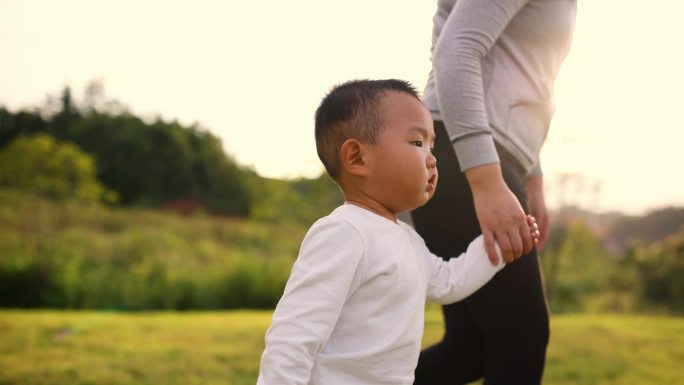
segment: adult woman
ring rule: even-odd
[[[473,236],[483,232],[490,257],[495,260],[494,241],[499,244],[507,262],[520,258],[496,275],[492,281],[465,301],[444,307],[446,333],[443,340],[422,352],[416,372],[416,384],[444,384],[467,383],[484,376],[487,384],[536,384],[541,382],[548,336],[548,315],[537,254],[525,224],[525,211],[537,218],[541,232],[539,247],[543,246],[548,234],[548,216],[544,201],[539,153],[553,113],[553,83],[570,46],[576,11],[576,0],[439,0],[433,28],[432,69],[424,95],[425,102],[432,112],[437,136],[436,153],[440,170],[440,186],[429,204],[411,213],[416,229],[425,239],[431,251],[439,255],[458,255]]]

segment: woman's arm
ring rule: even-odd
[[[482,72],[483,59],[501,35],[510,21],[527,2],[527,0],[458,0],[446,19],[433,53],[433,69],[440,112],[459,161],[473,193],[475,209],[484,237],[485,248],[493,263],[498,258],[494,249],[495,241],[500,245],[503,258],[509,263],[532,249],[533,244],[525,223],[525,214],[519,202],[504,182],[498,162],[498,157],[490,130],[486,111]]]

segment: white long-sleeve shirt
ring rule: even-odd
[[[282,297],[274,313],[271,325],[266,334],[258,381],[257,385],[311,385],[412,384],[422,339],[426,298],[444,304],[458,301],[473,293],[491,279],[504,264],[493,266],[487,256],[481,236],[474,240],[464,254],[447,262],[431,253],[420,236],[408,224],[388,220],[370,211],[345,203],[328,216],[317,221],[306,235]]]

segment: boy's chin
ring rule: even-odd
[[[435,194],[429,194],[428,196],[424,197],[414,204],[413,207],[410,208],[405,211],[412,211],[418,208],[423,206],[428,203],[433,196]]]
[[[428,203],[430,199],[434,196],[433,192],[425,192],[415,197],[411,202],[407,201],[402,202],[402,205],[397,205],[395,207],[397,213],[404,212],[409,212],[423,206]],[[404,207],[398,207],[402,206]]]
[[[431,200],[434,195],[434,192],[429,192],[426,197],[425,197],[423,201],[418,207],[420,207],[426,204]]]

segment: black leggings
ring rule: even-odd
[[[445,333],[442,341],[428,348],[421,353],[415,375],[415,385],[466,384],[484,376],[486,384],[511,384],[520,385],[541,383],[549,334],[549,318],[537,252],[533,250],[506,267],[481,289],[461,302],[444,306]],[[438,160],[439,184],[431,202],[411,213],[416,228],[432,252],[445,258],[462,254],[472,240],[481,233],[473,204],[472,193],[458,163],[442,122],[435,121],[436,142],[435,153]],[[528,212],[524,184],[525,175],[518,163],[499,149],[503,177],[524,208]]]

